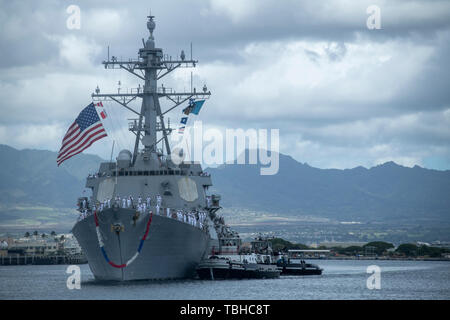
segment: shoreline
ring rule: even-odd
[[[0,266],[39,265],[54,265],[87,264],[87,260],[83,257],[77,256],[69,257],[71,256],[39,256],[32,259],[32,256],[26,256],[28,257],[13,255],[15,256],[3,256],[0,260]],[[409,258],[369,257],[342,257],[320,258],[306,258],[305,256],[304,260],[320,260],[347,261],[352,260],[369,261],[373,261],[377,260],[382,261],[424,261],[431,262],[429,261],[443,262],[445,261],[450,262],[450,258]]]
[[[308,260],[380,260],[401,261],[450,261],[450,258],[414,258],[412,257],[408,258],[406,257],[402,258],[380,257],[330,257],[324,258],[304,257],[301,259]]]

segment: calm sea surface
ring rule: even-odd
[[[187,280],[179,281],[140,281],[128,283],[100,283],[96,282],[87,264],[81,266],[81,290],[69,290],[66,285],[67,278],[66,265],[40,266],[0,266],[0,299],[171,299],[284,299],[288,300],[307,299],[450,299],[450,262],[418,261],[357,261],[315,260],[324,270],[323,275],[299,277],[290,276],[267,280],[238,280],[216,281]],[[365,272],[369,265],[378,265],[381,269],[381,290],[367,290],[366,282],[370,274]]]

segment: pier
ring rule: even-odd
[[[0,265],[45,265],[68,264],[84,264],[88,262],[84,255],[29,255],[11,254],[9,255],[5,255],[0,257]]]

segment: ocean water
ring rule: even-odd
[[[104,283],[95,281],[88,265],[81,265],[81,288],[69,290],[66,283],[70,275],[66,273],[67,265],[34,266],[0,266],[0,299],[163,299],[175,300],[188,299],[263,299],[299,300],[304,299],[450,299],[450,262],[442,261],[416,261],[344,260],[314,260],[324,269],[323,276],[283,276],[278,279],[256,280],[225,280],[213,281],[191,280],[163,281],[139,281],[120,283]],[[368,289],[366,283],[370,274],[366,272],[369,265],[376,265],[380,267],[380,289]]]

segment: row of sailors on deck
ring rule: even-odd
[[[203,230],[204,226],[204,223],[207,216],[205,212],[192,212],[186,213],[180,210],[178,210],[175,214],[171,214],[170,212],[170,208],[166,208],[166,211],[167,217],[176,219],[185,223],[188,223],[192,225],[192,226],[196,226]]]
[[[165,215],[169,218],[177,219],[182,222],[187,223],[193,226],[196,226],[202,229],[204,224],[204,222],[207,216],[206,212],[197,212],[199,211],[191,212],[185,212],[181,210],[173,211],[169,208],[162,208],[156,204],[156,215]],[[148,211],[144,202],[142,205],[137,205],[137,211],[142,214],[146,213]]]
[[[150,196],[149,196],[144,200],[140,195],[137,200],[137,205],[134,200],[134,199],[131,195],[128,197],[123,197],[117,196],[114,198],[114,202],[112,202],[112,199],[106,199],[102,202],[98,202],[96,206],[95,204],[90,206],[88,202],[84,199],[79,203],[79,207],[80,211],[91,208],[94,212],[97,208],[101,211],[107,208],[111,208],[113,204],[117,207],[126,208],[135,208],[139,209],[140,208],[144,211],[152,206],[152,200]],[[156,207],[162,207],[162,196],[158,194],[156,197]],[[211,196],[206,196],[206,201],[207,207],[212,207],[212,200]]]
[[[115,196],[114,202],[115,206],[123,208],[136,208],[144,206],[150,207],[152,202],[150,196],[147,197],[145,201],[143,199],[140,195],[137,200],[137,205],[135,205],[134,198],[130,195],[128,198],[126,197],[121,198],[120,196]],[[112,203],[112,199],[105,199],[103,202],[97,203],[97,206],[94,204],[91,209],[94,211],[98,209],[102,211],[107,208],[111,208]],[[79,205],[81,210],[88,209],[90,204],[84,198]],[[161,207],[162,203],[162,199],[161,195],[156,195],[156,206]]]
[[[105,177],[110,177],[110,175],[105,172],[100,172],[98,173],[90,174],[89,173],[88,178],[95,178],[102,177],[107,176]]]
[[[162,208],[158,205],[156,205],[156,215],[165,215],[169,218],[176,219],[185,223],[188,223],[194,226],[199,226],[201,229],[203,226],[203,224],[207,216],[206,212],[201,211],[185,212],[181,210],[177,210],[176,212],[172,211],[171,212],[171,208]],[[143,214],[151,210],[147,210],[146,203],[142,203],[142,204],[137,206],[137,211],[142,214]]]
[[[131,195],[127,198],[125,198],[121,199],[118,195],[115,199],[116,205],[119,206],[121,205],[122,208],[130,208],[135,207],[134,204],[134,199]],[[137,204],[136,208],[145,206],[146,207],[150,207],[152,202],[150,196],[149,196],[144,200],[140,195],[137,200]],[[157,195],[156,198],[156,206],[157,206],[161,207],[162,203],[162,199],[161,195]]]
[[[107,177],[111,177],[111,175],[105,172],[98,172],[100,173],[88,174],[88,175],[89,180],[91,178]],[[205,172],[199,172],[198,174],[199,176],[210,177],[211,175],[209,173]],[[189,175],[194,175],[192,171],[191,171]]]
[[[156,207],[156,215],[164,215],[164,211],[168,218],[176,219],[180,221],[202,229],[206,228],[205,221],[207,217],[207,213],[202,211],[185,212],[181,210],[173,211],[169,208],[162,209],[158,204]],[[89,211],[86,209],[82,210],[78,220],[81,221],[94,213],[95,209],[94,207],[93,210]],[[151,210],[147,210],[146,203],[142,203],[141,205],[138,205],[137,210],[142,214],[143,214]],[[102,206],[100,206],[99,211],[102,211]]]

